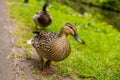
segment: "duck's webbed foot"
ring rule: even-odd
[[[52,74],[52,71],[48,68],[50,68],[50,62],[52,61],[48,60],[45,64],[44,66],[44,61],[42,57],[41,59],[41,64],[42,62],[41,68],[42,70],[42,74],[47,74],[45,75],[50,74]]]
[[[42,74],[47,74],[45,75],[49,74],[52,74],[52,71],[48,70],[50,69],[44,68],[43,67]]]

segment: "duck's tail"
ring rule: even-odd
[[[31,39],[27,41],[27,44],[32,44],[32,39]]]

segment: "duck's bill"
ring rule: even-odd
[[[73,35],[76,40],[77,41],[82,44],[85,44],[85,42],[79,38],[77,33],[76,33]]]

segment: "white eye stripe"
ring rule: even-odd
[[[75,32],[75,30],[73,26],[75,25],[69,25],[68,27],[71,29]]]
[[[75,32],[76,32],[75,25],[70,23],[66,23],[66,27],[67,26]]]

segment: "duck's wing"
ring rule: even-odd
[[[39,31],[35,37],[33,38],[32,43],[34,47],[39,49],[43,51],[46,51],[47,48],[48,50],[51,46],[52,42],[58,38],[60,36],[56,33],[43,31]]]

